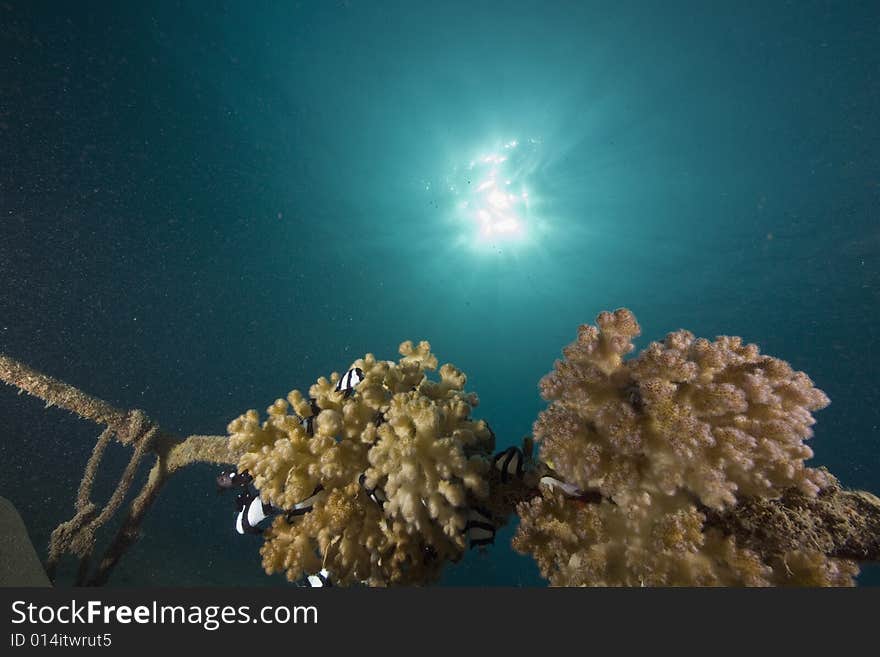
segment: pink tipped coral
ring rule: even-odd
[[[607,497],[624,504],[634,491],[651,495],[689,491],[707,507],[720,508],[736,504],[737,495],[774,497],[790,486],[812,495],[830,482],[828,473],[804,466],[813,453],[803,442],[812,436],[813,413],[830,402],[805,373],[794,371],[786,362],[760,353],[756,344],[743,345],[741,338],[722,336],[713,341],[697,339],[688,331],[671,332],[662,343],[653,341],[638,357],[625,361],[623,357],[635,349],[631,341],[641,331],[630,310],[600,313],[596,326],[581,326],[577,341],[564,349],[565,360],[556,362],[555,369],[540,382],[542,395],[551,403],[534,424],[535,437],[541,442],[541,456],[564,478],[582,488],[597,488]]]
[[[629,309],[599,314],[596,326],[580,326],[577,339],[563,350],[564,357],[540,383],[541,393],[550,403],[533,425],[542,460],[572,487],[600,492],[602,501],[591,505],[546,489],[539,498],[518,505],[521,523],[513,544],[517,550],[534,555],[544,575],[557,585],[792,584],[796,578],[783,568],[785,563],[813,564],[803,572],[828,573],[827,582],[850,583],[857,567],[851,562],[813,554],[767,559],[706,524],[706,513],[730,511],[743,499],[773,499],[792,489],[809,498],[836,482],[827,471],[804,466],[813,453],[804,442],[812,436],[813,413],[830,403],[805,373],[794,371],[786,362],[760,353],[757,346],[726,335],[709,342],[683,330],[670,333],[663,342],[653,342],[635,358],[625,359],[634,349],[632,341],[641,331]]]

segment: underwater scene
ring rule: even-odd
[[[880,580],[880,384],[880,6],[877,2],[521,1],[60,2],[0,1],[0,585],[215,586],[873,586]]]

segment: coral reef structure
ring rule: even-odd
[[[513,547],[532,556],[553,585],[851,585],[859,562],[880,560],[880,499],[868,492],[844,490],[826,470],[805,467],[814,412],[829,403],[808,377],[736,338],[722,337],[711,343],[679,330],[627,361],[640,327],[628,310],[600,314],[597,326],[584,326],[540,388],[549,405],[533,426],[541,454],[535,459],[532,437],[491,457],[495,439],[487,423],[470,418],[478,398],[465,390],[466,376],[450,364],[439,368],[439,381],[426,378],[438,365],[427,344],[402,343],[397,363],[364,356],[344,375],[317,379],[307,400],[298,390],[272,404],[264,421],[251,410],[229,424],[230,436],[192,435],[182,439],[164,431],[140,409],[124,410],[0,353],[0,382],[105,427],[95,444],[74,499],[74,515],[52,531],[45,568],[49,581],[57,583],[56,571],[69,554],[79,559],[76,585],[106,585],[117,563],[139,539],[143,520],[169,478],[193,463],[229,464],[249,473],[275,521],[263,534],[262,557],[267,573],[283,572],[294,582],[305,576],[344,585],[426,584],[436,580],[445,562],[458,560],[466,548],[490,544],[515,508],[521,519]],[[105,449],[114,439],[132,451],[107,501],[92,500]],[[101,556],[95,556],[98,534],[107,524],[115,529]],[[139,490],[136,475],[145,461],[153,462]],[[9,534],[23,536],[21,523],[11,522]],[[25,572],[17,567],[7,570],[7,579]],[[21,540],[7,552],[22,552]]]
[[[599,314],[596,326],[581,325],[576,341],[563,350],[564,357],[540,383],[541,395],[550,402],[533,427],[541,458],[569,488],[597,492],[598,504],[567,494],[560,486],[542,486],[540,495],[517,505],[522,521],[513,542],[516,550],[534,555],[544,576],[554,585],[738,585],[851,584],[857,571],[856,563],[798,543],[779,550],[759,550],[757,542],[741,540],[722,523],[707,520],[721,517],[736,518],[739,507],[747,502],[775,500],[786,494],[812,499],[837,483],[827,470],[809,468],[803,463],[813,455],[805,441],[812,436],[813,414],[830,402],[805,373],[794,371],[786,362],[760,353],[757,346],[727,335],[710,342],[682,329],[669,334],[663,342],[652,342],[638,357],[627,359],[641,330],[631,311],[621,309]]]
[[[439,382],[425,376],[439,365],[427,342],[401,344],[399,362],[378,360],[370,353],[352,364],[352,370],[361,372],[356,388],[347,390],[340,385],[340,374],[320,378],[310,387],[308,399],[297,389],[270,406],[265,421],[253,409],[229,423],[230,447],[243,453],[237,467],[251,474],[262,501],[280,511],[264,534],[261,552],[266,573],[283,572],[292,582],[326,568],[336,585],[366,584],[373,586],[429,583],[437,579],[445,562],[459,560],[467,546],[466,528],[469,509],[488,497],[488,471],[495,438],[485,422],[470,418],[478,397],[465,391],[466,375],[448,363],[439,368]],[[290,513],[311,498],[310,511],[300,514]]]

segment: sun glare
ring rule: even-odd
[[[446,178],[444,191],[453,198],[453,218],[465,231],[464,240],[473,247],[481,250],[498,248],[504,244],[523,243],[528,239],[535,219],[532,215],[531,191],[528,178],[534,167],[539,139],[528,139],[524,143],[516,140],[498,143],[495,148],[481,152],[464,164],[454,166],[452,171]]]

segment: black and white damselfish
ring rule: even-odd
[[[368,488],[365,483],[366,479],[366,475],[362,473],[359,478],[359,482],[367,494],[373,502],[382,507],[387,499],[382,489],[378,487],[372,488]]]
[[[522,478],[524,471],[524,456],[522,450],[518,447],[513,446],[497,454],[493,458],[492,462],[494,467],[500,471],[502,483],[507,483],[511,477]]]
[[[275,511],[270,505],[263,503],[259,496],[246,487],[236,498],[237,511],[235,525],[236,531],[240,534],[258,534],[262,532],[262,528],[259,525]]]
[[[308,586],[314,588],[324,588],[333,586],[332,582],[330,578],[330,573],[323,567],[317,574],[309,575],[306,579]]]
[[[291,510],[287,511],[287,517],[289,521],[294,517],[303,515],[311,511],[317,501],[326,495],[324,488],[319,484],[314,490],[312,494],[303,500],[295,504]]]
[[[310,405],[311,415],[307,417],[300,418],[300,423],[301,425],[309,436],[314,436],[315,421],[318,415],[321,411],[320,407],[318,406],[316,398],[311,397],[308,401]]]
[[[465,527],[466,534],[471,548],[484,546],[494,544],[496,530],[491,518],[491,514],[485,510],[478,507],[469,508],[467,523]]]
[[[348,370],[337,382],[335,390],[338,392],[342,392],[346,398],[353,394],[355,388],[364,378],[364,373],[362,369],[357,367]]]

